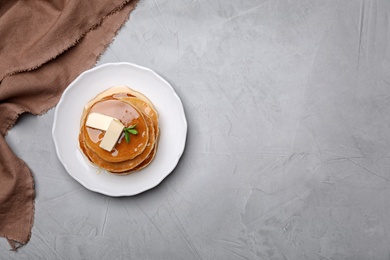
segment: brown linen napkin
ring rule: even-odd
[[[0,236],[5,237],[14,250],[19,246],[28,243],[31,236],[34,214],[34,205],[35,193],[33,177],[27,165],[12,152],[4,138],[7,132],[15,123],[19,115],[26,112],[38,115],[45,112],[57,103],[64,89],[83,71],[92,67],[101,53],[112,40],[118,30],[127,19],[130,13],[135,7],[138,0],[103,0],[85,1],[71,0],[41,1],[22,1],[0,1],[0,137]]]

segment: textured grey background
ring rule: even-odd
[[[266,1],[142,0],[130,18],[98,63],[127,61],[151,68],[170,82],[183,101],[189,126],[186,150],[177,168],[158,187],[135,197],[111,198],[88,191],[70,177],[57,159],[51,137],[54,110],[41,117],[23,116],[7,137],[8,142],[33,171],[37,190],[35,222],[31,242],[16,253],[7,251],[9,247],[5,240],[0,241],[0,259],[320,259],[389,259],[390,255],[390,41],[390,0],[272,0]]]

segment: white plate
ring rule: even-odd
[[[184,150],[187,132],[187,123],[182,103],[170,84],[154,72],[149,69],[129,63],[109,63],[94,68],[83,73],[70,84],[63,94],[56,108],[55,113],[52,134],[58,157],[69,174],[87,189],[110,196],[129,196],[137,194],[152,188],[159,184],[176,166]],[[85,160],[78,148],[78,142],[79,124],[84,105],[102,91],[117,85],[125,85],[144,94],[152,101],[159,113],[159,123],[161,131],[158,149],[155,158],[149,166],[142,170],[125,176],[119,176],[102,171],[98,175],[96,168],[90,166]]]

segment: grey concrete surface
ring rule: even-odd
[[[390,0],[278,0],[228,1],[188,0],[180,1],[158,0],[141,0],[136,10],[98,63],[127,61],[151,68],[171,83],[183,101],[189,126],[186,150],[177,168],[156,188],[134,197],[112,198],[88,191],[70,177],[57,159],[51,135],[54,110],[40,117],[24,115],[7,137],[7,141],[34,172],[37,192],[35,220],[31,242],[16,253],[8,251],[8,243],[0,241],[0,259],[316,259],[320,260],[351,259],[389,259],[390,255],[390,32]]]

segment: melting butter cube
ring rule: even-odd
[[[99,146],[103,149],[107,151],[111,152],[115,146],[118,140],[121,135],[124,128],[124,126],[119,120],[115,119],[113,119],[110,123],[106,132]]]
[[[104,131],[107,131],[111,123],[114,119],[113,117],[108,116],[98,113],[90,113],[88,117],[86,122],[86,126]]]

